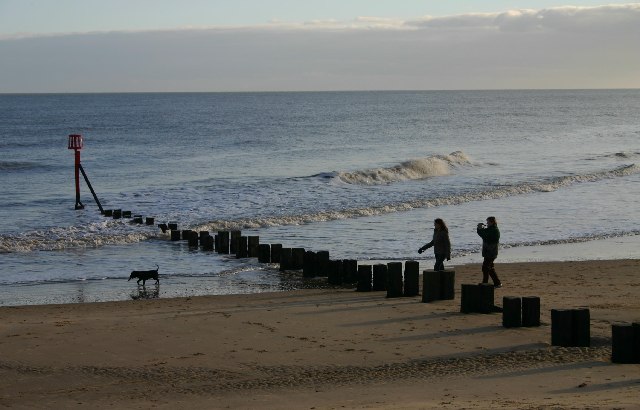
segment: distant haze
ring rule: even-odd
[[[235,91],[370,90],[439,89],[578,88],[640,88],[640,3],[591,7],[564,7],[535,10],[517,10],[494,13],[473,13],[439,17],[418,17],[409,20],[362,18],[344,22],[280,23],[252,26],[146,31],[125,31],[43,35],[6,36],[0,40],[0,93],[74,92]]]

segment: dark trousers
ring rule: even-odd
[[[436,262],[435,263],[434,267],[434,271],[440,271],[445,270],[444,265],[444,261],[447,255],[445,254],[441,254],[435,253]]]
[[[483,283],[488,283],[489,275],[495,285],[500,285],[501,283],[496,273],[494,266],[494,262],[495,258],[485,257],[482,265],[483,279]]]

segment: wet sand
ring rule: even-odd
[[[496,303],[500,305],[503,296],[541,296],[542,327],[503,329],[500,314],[460,314],[460,299],[423,304],[419,297],[386,299],[384,292],[359,293],[349,289],[325,289],[245,295],[209,296],[115,302],[6,307],[0,309],[0,406],[19,408],[272,408],[284,409],[331,408],[636,408],[640,405],[640,365],[610,364],[611,322],[640,320],[640,260],[496,264],[505,287],[496,291]],[[590,307],[592,346],[588,348],[550,347],[550,308]],[[456,268],[456,285],[479,282],[479,265],[464,265]]]

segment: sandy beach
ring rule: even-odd
[[[638,408],[640,404],[640,365],[611,364],[611,323],[640,321],[640,260],[553,262],[498,264],[497,269],[506,286],[496,291],[496,305],[501,305],[503,296],[539,296],[541,300],[541,327],[503,329],[500,314],[460,314],[459,288],[461,283],[477,283],[480,277],[478,264],[456,267],[456,300],[421,303],[420,297],[387,299],[385,292],[359,293],[349,289],[324,289],[274,293],[55,305],[0,307],[0,406],[11,408],[275,408],[279,409],[404,408]],[[551,347],[550,309],[583,306],[591,308],[591,348]]]

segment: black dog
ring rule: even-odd
[[[158,275],[159,266],[157,265],[157,269],[155,270],[139,271],[132,271],[130,276],[128,280],[130,280],[133,278],[138,278],[137,283],[139,285],[141,280],[144,287],[146,280],[150,279],[154,279],[156,280],[156,284],[159,284],[159,280]]]

